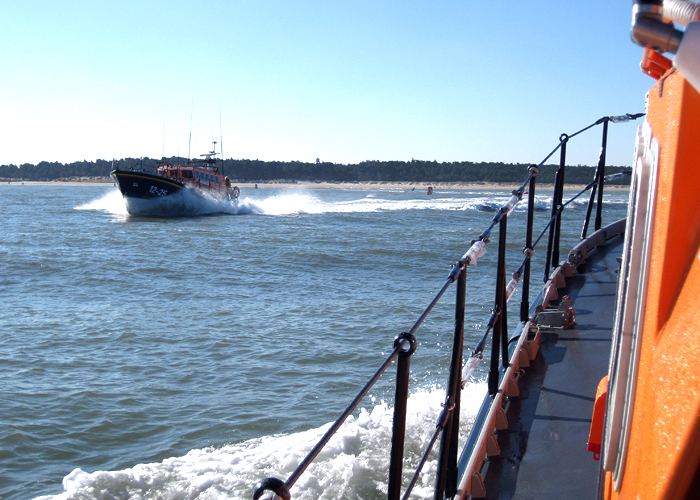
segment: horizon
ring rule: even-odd
[[[479,162],[470,160],[437,162],[434,160],[422,160],[418,159],[404,160],[365,160],[355,163],[342,163],[323,161],[305,161],[293,160],[289,161],[275,160],[265,160],[245,158],[225,158],[223,161],[235,161],[275,163],[328,164],[346,166],[360,165],[363,163],[410,163],[414,162],[419,163],[458,164],[464,163],[477,165],[484,164],[509,166],[507,165],[522,166],[534,165],[532,163],[516,162],[488,161]],[[109,163],[147,160],[153,162],[160,163],[166,160],[184,160],[187,164],[199,159],[188,159],[185,157],[173,157],[154,158],[146,157],[136,158],[130,157],[124,158],[104,159],[100,158],[93,160],[78,160],[71,162],[55,162],[43,161],[36,163],[24,163],[20,165],[12,164],[1,164],[0,168],[8,168],[13,167],[18,169],[27,166],[32,167],[36,167],[44,163],[51,165],[56,164],[63,166],[67,166],[79,163],[99,163],[97,162]],[[597,168],[597,164],[572,164],[567,162],[566,168]],[[542,163],[541,167],[554,167],[559,168],[558,155],[555,160],[549,159],[548,162]],[[606,161],[605,168],[631,168],[631,165],[626,165],[612,164]],[[220,158],[216,161],[222,161]]]
[[[312,162],[316,159],[337,164],[357,164],[363,161],[408,161],[412,158],[431,158],[421,161],[536,163],[552,149],[561,133],[570,133],[602,117],[644,111],[644,95],[654,82],[637,68],[643,51],[629,39],[631,3],[598,1],[564,6],[551,0],[531,5],[471,4],[450,0],[437,4],[425,1],[408,3],[340,2],[331,5],[277,0],[206,6],[145,4],[128,0],[116,6],[77,1],[66,4],[31,0],[6,5],[0,39],[6,49],[0,59],[9,76],[1,82],[4,121],[0,124],[0,165],[92,161],[102,158],[198,157],[217,139],[227,158]],[[609,164],[627,164],[632,160],[637,124],[611,124],[607,159]],[[594,133],[572,145],[567,153],[573,164],[595,165],[601,138]]]

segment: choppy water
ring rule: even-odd
[[[511,196],[499,191],[438,190],[430,197],[421,189],[244,189],[241,206],[199,206],[199,213],[226,212],[218,215],[165,219],[129,217],[115,187],[0,185],[2,223],[0,290],[0,410],[0,499],[36,498],[249,499],[256,481],[271,475],[285,479],[390,353],[394,335],[410,328],[445,281],[451,267],[492,220],[494,210]],[[392,368],[293,489],[293,498],[382,499],[385,489],[392,418],[393,374]],[[443,400],[452,335],[454,299],[451,291],[418,332],[419,347],[412,360],[407,452],[408,462],[416,463],[431,435]],[[492,303],[497,235],[490,249],[468,276],[466,351],[482,336]],[[462,431],[467,433],[484,391],[483,364],[465,390]],[[586,203],[576,203],[566,214],[563,250],[576,243]],[[607,194],[605,223],[626,216],[627,192]],[[412,498],[431,498],[435,464],[431,461]],[[519,266],[523,239],[509,243],[510,272]],[[509,219],[509,227],[524,234],[524,202]],[[536,230],[549,218],[547,201],[541,198]]]

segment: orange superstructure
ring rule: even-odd
[[[700,94],[686,80],[681,72],[671,69],[661,76],[648,95],[647,123],[641,146],[647,153],[639,156],[637,168],[647,168],[649,175],[648,211],[646,227],[637,227],[648,243],[639,267],[630,269],[630,277],[640,279],[634,315],[633,349],[626,360],[623,354],[611,364],[610,383],[628,367],[629,375],[619,382],[620,395],[626,385],[622,422],[618,427],[619,435],[610,431],[604,438],[615,442],[606,444],[604,497],[612,499],[669,499],[700,498],[697,490],[700,471],[700,310],[698,303],[700,296]],[[608,419],[617,410],[608,399]],[[628,289],[627,300],[635,300],[632,293]]]
[[[158,168],[158,174],[164,177],[175,179],[190,187],[198,189],[204,192],[221,195],[222,196],[227,195],[231,188],[230,183],[224,175],[216,168],[205,166],[181,165],[165,165]]]
[[[572,135],[560,135],[560,169],[556,174],[551,217],[540,237],[549,231],[544,273],[545,285],[533,303],[528,303],[529,266],[526,271],[520,322],[509,340],[497,321],[507,324],[507,290],[519,283],[521,266],[506,286],[505,256],[508,215],[529,185],[527,241],[523,251],[528,262],[534,252],[532,234],[537,166],[530,167],[528,180],[498,212],[490,226],[455,265],[450,278],[463,288],[458,291],[455,340],[446,400],[431,445],[442,432],[440,455],[435,472],[434,499],[521,499],[544,498],[652,500],[700,499],[700,184],[700,20],[700,3],[674,0],[634,0],[632,39],[644,47],[642,70],[657,80],[647,96],[646,112],[604,118]],[[499,225],[496,299],[487,331],[466,362],[462,363],[466,275],[461,272],[483,255],[495,225]],[[608,123],[644,117],[646,121],[638,128],[627,217],[601,226],[604,183],[614,178],[604,173]],[[603,139],[596,178],[570,201],[563,202],[566,141],[573,136],[603,123]],[[487,339],[492,340],[487,390],[459,459],[456,454],[462,389],[484,355]],[[395,423],[387,498],[401,499],[408,361],[401,369],[406,386],[397,385]],[[563,261],[559,260],[558,239],[563,208],[593,186],[580,240]],[[287,481],[272,477],[258,483],[254,499],[269,491],[288,500],[292,497],[289,490],[330,437],[328,433]],[[586,233],[597,193],[595,232]],[[424,461],[404,496],[408,497]]]
[[[205,195],[221,201],[237,202],[240,192],[238,186],[232,186],[228,177],[223,174],[223,161],[216,158],[215,146],[211,152],[200,155],[205,157],[196,164],[189,162],[185,165],[175,165],[167,164],[158,166],[155,173],[144,170],[141,164],[141,171],[133,168],[127,171],[116,169],[109,173],[118,185],[124,199],[127,211],[133,215],[150,215],[163,216],[184,215],[192,213],[189,203],[182,199],[183,193],[192,194],[200,198]],[[221,170],[217,163],[221,161]]]

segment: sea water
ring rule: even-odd
[[[126,213],[122,197],[114,186],[12,185],[0,185],[1,234],[0,313],[0,499],[115,499],[250,499],[256,482],[267,477],[286,479],[391,352],[395,335],[410,328],[446,281],[450,268],[489,225],[496,209],[510,199],[509,191],[437,189],[429,196],[424,189],[322,188],[278,188],[244,189],[239,204],[193,200],[196,216],[172,218],[131,217]],[[379,499],[386,495],[395,372],[393,365],[292,489],[293,498]],[[454,325],[454,286],[417,332],[418,348],[412,358],[405,469],[415,466],[433,434],[444,400]],[[495,229],[486,255],[468,273],[465,352],[469,353],[484,332],[493,303],[498,233]],[[486,362],[482,362],[463,392],[461,434],[466,436],[483,397]],[[508,273],[520,266],[524,241],[525,200],[509,218]],[[563,254],[579,240],[587,195],[566,210],[562,239]],[[624,191],[605,194],[604,224],[625,216],[628,194]],[[437,460],[432,454],[411,498],[431,498]],[[549,190],[538,189],[535,238],[550,218]],[[541,282],[546,237],[535,254],[533,296]],[[520,291],[511,299],[510,332],[517,323]]]

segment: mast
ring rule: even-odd
[[[223,144],[222,123],[221,101],[221,98],[219,98],[220,123],[220,149],[222,164],[221,170],[221,174],[225,176],[224,168],[225,164],[225,159],[223,153]]]
[[[192,125],[193,115],[194,95],[194,91],[193,94],[191,109],[191,114],[190,129],[189,133],[188,152],[188,163],[190,162],[191,156],[191,137]]]

